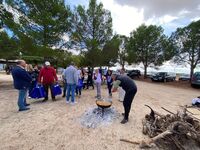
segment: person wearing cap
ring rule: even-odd
[[[17,63],[17,65],[12,71],[12,75],[14,83],[14,87],[19,91],[18,102],[19,111],[25,111],[31,109],[27,107],[27,106],[31,105],[26,103],[26,97],[29,86],[30,87],[32,79],[28,72],[25,70],[26,64],[27,63],[23,60],[19,60]]]
[[[52,100],[54,101],[55,99],[55,95],[54,95],[52,90],[51,87],[51,85],[52,87],[54,83],[58,81],[58,80],[55,69],[52,66],[51,68],[50,62],[46,61],[44,66],[40,71],[38,80],[39,84],[43,84],[46,94],[46,96],[43,101],[44,102],[48,100],[48,92],[49,88],[50,88]]]
[[[125,92],[124,100],[123,103],[124,109],[124,113],[121,114],[124,116],[124,117],[122,121],[120,122],[123,124],[127,123],[128,121],[129,114],[131,107],[132,102],[134,97],[137,92],[137,87],[133,80],[129,77],[125,75],[120,75],[116,72],[114,72],[111,77],[112,77],[113,81],[114,81],[113,86],[112,92],[116,92],[118,87],[120,86]]]

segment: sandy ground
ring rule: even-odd
[[[18,93],[11,85],[12,78],[8,75],[4,75],[0,74],[0,149],[3,150],[95,150],[116,150],[139,149],[138,145],[127,144],[129,143],[120,142],[120,138],[125,138],[131,140],[140,140],[148,138],[142,134],[142,126],[141,121],[145,114],[149,113],[149,109],[144,106],[146,103],[156,110],[162,113],[167,113],[160,108],[162,106],[174,112],[180,107],[178,106],[187,104],[190,105],[192,98],[199,96],[199,89],[185,88],[179,88],[163,84],[154,84],[140,81],[136,81],[138,88],[138,92],[134,100],[130,114],[130,118],[128,123],[124,125],[120,124],[122,117],[116,120],[111,124],[107,126],[104,126],[93,129],[81,126],[79,119],[82,114],[91,107],[95,107],[95,90],[83,90],[82,97],[76,100],[79,102],[73,106],[65,103],[65,99],[60,96],[57,97],[57,101],[52,103],[51,99],[44,104],[37,100],[28,100],[31,110],[24,112],[18,112],[17,103],[16,105]],[[117,92],[113,97],[113,106],[119,113],[123,112],[123,108],[122,103],[117,100]],[[102,86],[102,95],[107,96],[107,89]]]

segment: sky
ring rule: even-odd
[[[169,36],[173,32],[179,27],[183,27],[187,25],[192,22],[200,19],[200,0],[98,0],[98,2],[103,2],[104,8],[110,10],[113,21],[113,27],[114,33],[120,34],[124,35],[129,36],[131,32],[141,25],[143,22],[147,25],[153,24],[154,25],[161,25],[164,29],[164,33]],[[80,4],[85,6],[87,9],[89,0],[66,0],[66,3],[72,6]]]

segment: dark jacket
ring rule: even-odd
[[[107,72],[106,76],[107,84],[111,84],[113,81],[112,77],[111,79],[111,74],[108,74]]]
[[[136,85],[133,80],[129,77],[125,75],[117,75],[116,78],[116,80],[122,81],[121,82],[119,86],[122,87],[123,90],[125,90],[125,92],[134,91],[132,90],[137,91],[137,89]]]
[[[12,70],[12,74],[14,82],[14,87],[19,90],[26,89],[28,89],[31,83],[32,79],[31,77],[26,70],[19,66],[17,66]]]

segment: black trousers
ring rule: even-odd
[[[77,87],[76,88],[76,95],[79,95],[80,97],[81,93],[81,88]]]
[[[88,90],[89,86],[92,86],[94,90],[93,79],[92,78],[88,78],[87,83],[87,88]]]
[[[63,83],[63,96],[66,96],[67,84],[65,83]]]
[[[48,93],[50,87],[51,95],[52,99],[55,99],[55,95],[53,95],[53,92],[51,86],[53,86],[53,84],[47,84],[43,85],[44,87],[45,93],[46,91],[46,95],[45,99],[48,99]]]
[[[109,94],[112,94],[111,90],[112,88],[112,83],[109,83],[108,81],[107,86]]]
[[[137,89],[133,89],[128,91],[125,93],[125,95],[123,103],[125,115],[124,118],[127,119],[128,119],[130,110],[131,109],[131,105],[135,95],[137,93]]]

